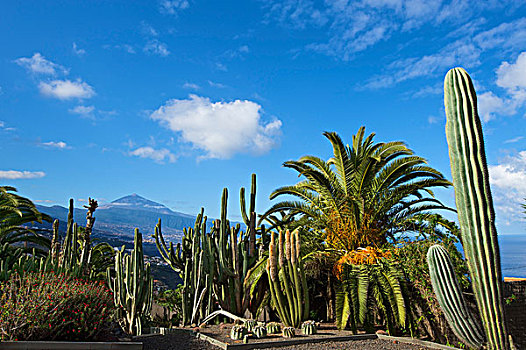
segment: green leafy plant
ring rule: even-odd
[[[2,340],[96,340],[111,320],[114,311],[112,294],[102,282],[91,282],[52,273],[27,273],[22,275],[14,274],[6,281],[0,283],[0,326]]]
[[[387,327],[389,333],[393,333],[398,328],[406,327],[407,316],[406,303],[403,292],[404,288],[405,278],[403,271],[397,263],[383,258],[372,264],[355,265],[346,263],[342,265],[342,270],[336,296],[336,307],[337,325],[339,329],[343,329],[350,325],[352,331],[356,333],[358,325],[362,325],[367,329],[371,329],[372,322],[371,317],[372,306],[369,301],[373,300]]]

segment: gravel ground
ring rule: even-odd
[[[143,350],[214,350],[218,350],[219,348],[212,345],[206,341],[200,340],[191,334],[182,332],[177,334],[159,335],[144,337],[132,340],[134,341],[143,343]]]
[[[283,350],[338,350],[342,349],[355,350],[362,350],[366,349],[375,350],[423,350],[428,348],[402,343],[375,339],[368,340],[358,340],[343,342],[327,342],[304,344],[285,347],[270,348],[270,349]],[[142,342],[145,350],[218,350],[219,348],[205,341],[196,339],[192,334],[182,332],[177,334],[151,336],[133,340]]]

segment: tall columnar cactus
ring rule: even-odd
[[[182,242],[177,244],[176,249],[171,242],[168,249],[162,234],[161,223],[160,218],[155,230],[154,237],[159,251],[164,259],[171,267],[175,271],[180,275],[183,281],[182,298],[182,321],[184,325],[195,323],[202,319],[212,311],[212,285],[214,278],[214,261],[215,249],[210,234],[206,234],[206,226],[207,218],[204,214],[204,210],[202,209],[195,222],[194,228],[184,228]]]
[[[452,263],[446,250],[441,245],[433,245],[428,249],[427,258],[431,280],[434,292],[448,322],[455,334],[467,345],[473,348],[480,348],[484,341],[484,337],[483,332],[467,307],[462,294],[462,290],[458,283]]]
[[[490,349],[509,349],[509,344],[505,322],[502,290],[503,286],[500,263],[500,256],[495,223],[495,218],[488,176],[481,123],[478,115],[476,93],[472,82],[466,71],[461,68],[453,68],[446,74],[444,85],[444,97],[447,120],[446,130],[453,181],[455,189],[455,196],[461,232],[462,243],[467,261],[478,306]]]
[[[108,283],[114,295],[114,303],[118,309],[118,317],[122,328],[129,334],[138,335],[142,334],[142,322],[150,316],[152,302],[153,286],[153,280],[150,273],[150,264],[144,264],[144,257],[142,247],[142,236],[137,228],[135,230],[134,247],[130,255],[124,253],[124,245],[115,257],[115,278],[111,277],[109,267],[107,271]]]
[[[182,242],[174,248],[173,242],[167,245],[162,235],[160,221],[156,227],[154,235],[158,249],[162,256],[175,271],[180,274],[184,284],[183,293],[183,324],[197,323],[211,313],[215,298],[222,310],[238,315],[243,315],[248,308],[252,312],[257,309],[264,297],[264,293],[256,293],[252,285],[246,283],[249,275],[251,281],[257,280],[253,271],[258,262],[256,235],[265,236],[265,227],[256,227],[255,199],[256,193],[256,177],[252,174],[252,181],[249,206],[247,211],[245,200],[245,191],[243,187],[240,191],[241,213],[247,227],[247,232],[243,231],[238,223],[232,228],[227,217],[228,195],[228,190],[224,188],[221,200],[221,213],[220,218],[214,221],[209,233],[206,230],[206,219],[203,208],[197,218],[196,223],[193,229],[185,229]],[[262,275],[264,271],[264,265],[258,273]]]
[[[295,231],[291,234],[288,230],[284,233],[280,231],[277,245],[274,232],[272,232],[269,250],[269,258],[267,264],[267,271],[273,304],[281,320],[286,326],[298,328],[303,320],[307,319],[309,314],[309,297],[305,274],[303,268],[303,262],[300,255],[300,251],[301,245],[298,230]]]

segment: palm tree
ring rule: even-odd
[[[305,156],[296,161],[286,161],[284,166],[295,170],[306,179],[294,185],[278,188],[270,196],[270,200],[282,195],[293,195],[301,200],[282,201],[272,206],[262,217],[269,217],[277,212],[286,211],[290,214],[302,216],[305,226],[323,236],[328,247],[344,253],[366,246],[379,247],[387,243],[389,238],[394,240],[398,233],[406,231],[414,221],[413,216],[434,209],[449,209],[434,197],[432,189],[438,187],[447,187],[452,184],[438,171],[429,166],[424,158],[417,156],[402,142],[386,142],[374,143],[374,132],[365,138],[365,127],[361,127],[353,138],[352,146],[345,146],[337,133],[325,131],[324,135],[330,141],[333,148],[333,156],[327,161],[315,156]]]
[[[15,193],[17,188],[6,186],[0,186],[0,244],[7,244],[12,245],[24,242],[33,243],[45,248],[49,249],[50,243],[48,238],[39,235],[30,229],[22,226],[32,222],[37,222],[42,223],[42,220],[50,221],[52,219],[47,215],[39,212],[32,201]]]
[[[298,217],[301,224],[310,235],[316,237],[336,263],[335,270],[339,270],[336,303],[336,317],[339,328],[345,328],[349,323],[355,331],[357,322],[366,325],[369,294],[386,322],[389,331],[406,326],[405,302],[402,293],[404,276],[397,264],[382,252],[381,248],[396,240],[399,234],[407,231],[420,232],[424,230],[431,233],[437,231],[433,215],[428,211],[436,209],[449,209],[434,197],[433,188],[448,187],[452,184],[438,171],[429,166],[424,158],[417,156],[402,142],[386,142],[374,143],[374,133],[365,137],[365,127],[361,127],[353,137],[351,146],[345,145],[335,132],[325,132],[324,136],[331,142],[334,155],[327,161],[315,156],[305,156],[296,161],[286,161],[283,166],[296,170],[304,179],[297,184],[278,188],[270,195],[271,199],[284,195],[291,195],[299,199],[280,202],[272,206],[261,218],[278,226],[284,224],[291,225],[289,217]],[[374,257],[370,261],[357,263],[355,251],[363,246]],[[281,213],[282,219],[277,218],[276,213]],[[434,222],[426,222],[426,218]]]

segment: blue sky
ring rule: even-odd
[[[165,1],[59,1],[1,2],[0,8],[0,183],[17,187],[21,193],[40,203],[65,205],[70,197],[82,200],[90,196],[105,202],[134,192],[180,211],[195,214],[202,205],[211,216],[218,215],[221,189],[226,186],[231,190],[231,213],[238,218],[238,188],[249,185],[251,172],[258,174],[258,212],[269,207],[268,194],[277,187],[298,181],[295,172],[281,167],[282,163],[309,153],[328,158],[331,148],[322,131],[337,131],[347,143],[362,124],[381,141],[402,140],[450,179],[449,161],[445,137],[442,80],[449,67],[464,66],[475,80],[484,130],[500,233],[525,233],[526,229],[519,204],[526,195],[526,4],[522,1],[425,1],[421,0],[301,1]],[[438,191],[439,198],[453,206],[453,189]]]

